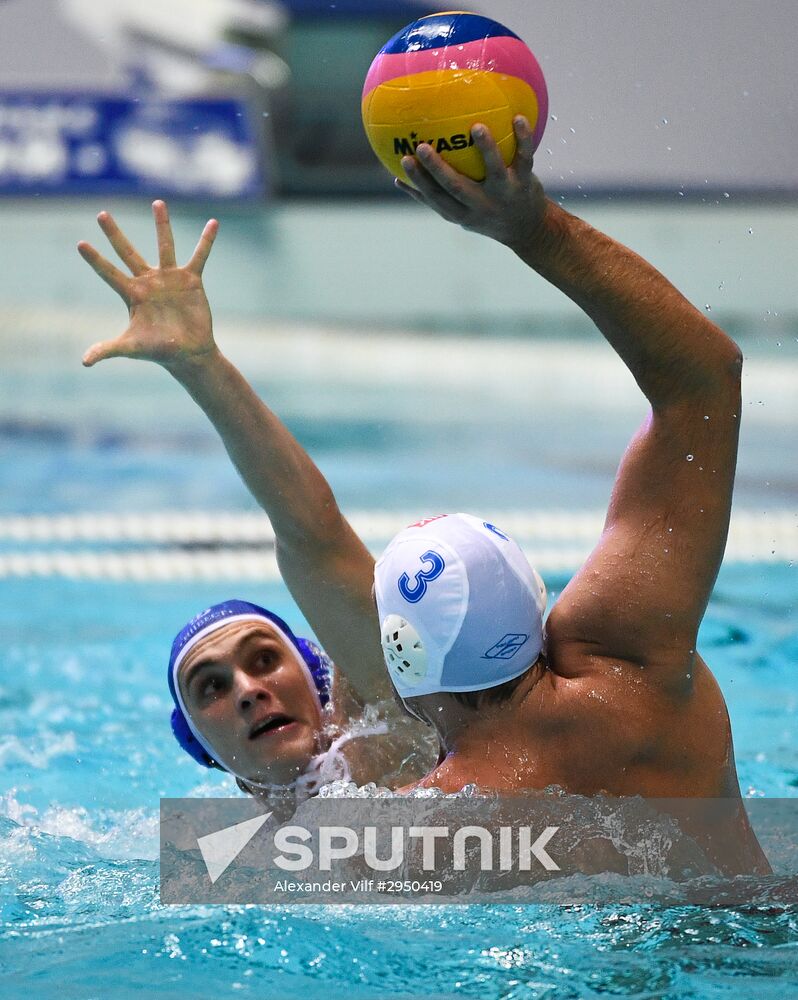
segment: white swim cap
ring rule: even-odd
[[[393,539],[375,566],[375,590],[384,656],[394,686],[402,698],[438,692],[478,691],[494,687],[520,676],[538,660],[542,647],[546,591],[542,579],[529,564],[517,544],[493,524],[471,515],[459,513],[428,518],[406,528]]]

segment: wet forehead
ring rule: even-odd
[[[200,661],[222,662],[228,659],[240,644],[244,644],[249,639],[261,638],[274,640],[282,646],[287,645],[275,628],[267,620],[248,620],[233,623],[223,626],[198,642],[189,652],[181,664],[178,672],[181,677],[185,676],[187,670]]]

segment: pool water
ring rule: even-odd
[[[178,626],[197,609],[232,595],[259,600],[298,625],[301,620],[281,584],[269,579],[138,580],[39,574],[32,568],[0,579],[0,625],[4,639],[0,688],[0,993],[6,998],[208,997],[379,997],[580,998],[615,996],[646,998],[786,997],[798,992],[798,906],[777,905],[766,897],[736,908],[671,905],[378,907],[162,907],[158,898],[158,798],[236,794],[229,778],[201,772],[170,738],[164,673],[169,644]],[[488,355],[480,344],[430,399],[430,380],[359,375],[356,352],[337,374],[301,360],[328,348],[312,333],[296,336],[292,355],[273,365],[267,346],[248,362],[259,387],[319,460],[347,510],[435,512],[442,508],[484,511],[551,509],[597,510],[605,506],[618,456],[644,410],[631,387],[607,365],[605,391],[585,401],[582,392],[605,363],[590,345],[575,344],[554,356],[549,345],[496,344],[502,366],[537,359],[561,365],[556,391],[537,375],[537,408],[518,386],[489,392],[477,375]],[[203,420],[163,373],[122,362],[84,373],[75,365],[76,335],[49,342],[54,360],[45,376],[14,350],[0,380],[0,435],[7,460],[0,475],[0,515],[106,512],[253,511],[253,506]],[[729,701],[741,787],[749,797],[798,797],[798,634],[794,617],[798,580],[787,550],[724,565],[701,633],[700,647]],[[743,441],[738,503],[767,515],[794,508],[794,483],[784,461],[793,415],[775,371],[758,373],[764,400]],[[123,551],[171,548],[145,541],[13,538],[0,532],[0,556],[62,550]],[[546,574],[554,596],[569,577],[565,569]],[[442,337],[427,346],[444,358],[453,344]]]

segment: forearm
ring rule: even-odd
[[[323,545],[339,536],[345,524],[328,483],[305,451],[273,412],[268,409],[237,369],[215,349],[197,358],[166,366],[208,417],[219,434],[230,457],[252,495],[268,515],[281,546],[291,548]]]
[[[725,385],[740,365],[737,345],[694,307],[655,268],[633,252],[569,213],[549,200],[537,229],[510,246],[522,260],[562,291],[587,313],[629,368],[653,406],[665,406],[718,385]]]

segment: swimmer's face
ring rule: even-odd
[[[285,784],[297,777],[319,750],[319,738],[322,726],[321,710],[295,652],[267,622],[244,621],[231,624],[213,633],[191,650],[179,669],[178,681],[183,699],[193,723],[214,752],[213,756],[221,764],[246,778],[263,783]]]

